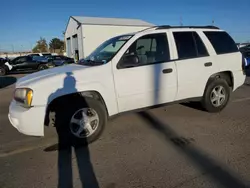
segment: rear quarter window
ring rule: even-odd
[[[212,45],[215,50],[217,54],[223,54],[237,52],[239,51],[237,47],[235,42],[234,41],[230,36],[228,33],[219,31],[204,31],[204,33]]]

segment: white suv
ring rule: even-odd
[[[231,93],[244,83],[245,77],[242,67],[242,56],[232,38],[224,31],[212,26],[198,27],[184,27],[156,26],[139,32],[115,37],[108,40],[102,44],[91,54],[77,64],[46,70],[26,76],[18,80],[13,100],[10,105],[9,112],[9,119],[12,125],[21,132],[28,135],[44,136],[44,125],[52,124],[56,126],[59,136],[63,140],[71,141],[83,144],[96,140],[100,135],[109,117],[122,112],[151,107],[156,105],[187,100],[200,100],[204,108],[210,112],[217,112],[221,110],[227,105]]]

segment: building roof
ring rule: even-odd
[[[116,18],[112,18],[94,17],[89,17],[75,16],[71,16],[71,18],[78,22],[78,23],[86,25],[111,25],[128,26],[148,26],[146,27],[154,26],[154,24],[146,22],[142,20],[136,19],[130,19]]]

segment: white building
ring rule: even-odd
[[[118,35],[139,31],[155,25],[141,20],[135,19],[131,19],[109,18],[91,17],[87,17],[71,16],[68,22],[65,33],[66,49],[67,56],[76,58],[77,53],[79,58],[83,58],[87,56],[102,43],[108,39]]]

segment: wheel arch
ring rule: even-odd
[[[47,126],[51,125],[50,124],[50,112],[51,112],[55,111],[55,107],[56,109],[59,105],[61,103],[66,100],[67,101],[73,100],[75,101],[80,100],[84,98],[92,98],[101,102],[104,106],[106,110],[107,115],[109,118],[109,109],[108,109],[105,101],[102,94],[99,92],[95,90],[89,90],[85,91],[77,92],[74,93],[70,93],[58,96],[53,99],[47,104],[44,123]]]
[[[234,89],[234,80],[233,73],[230,71],[221,71],[223,72],[219,72],[214,74],[210,76],[206,84],[206,89],[208,85],[215,79],[222,78],[226,80],[229,86],[233,91]]]
[[[9,70],[8,66],[4,65],[3,65],[1,66],[0,67],[0,68],[4,69],[5,73],[4,75],[6,75],[9,71]]]

